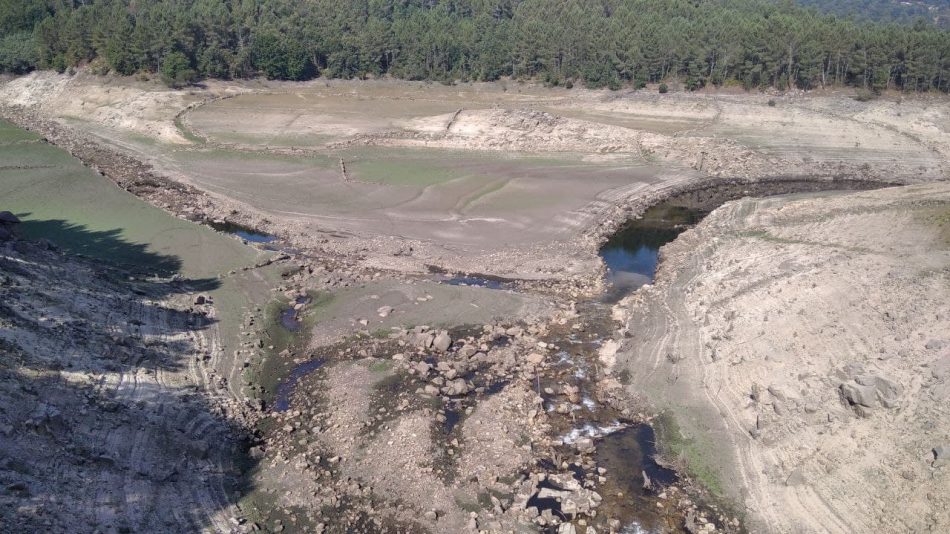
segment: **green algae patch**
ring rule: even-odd
[[[0,120],[0,159],[4,164],[0,174],[0,196],[3,200],[3,209],[12,211],[23,220],[21,231],[25,238],[46,238],[67,251],[102,260],[106,263],[144,273],[165,276],[179,274],[185,277],[209,279],[255,262],[261,253],[211,229],[173,216],[116,187],[111,181],[87,168],[63,150],[45,143],[12,143],[11,139],[30,139],[33,135]]]

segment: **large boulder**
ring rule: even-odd
[[[450,348],[452,343],[452,339],[447,332],[442,332],[437,336],[435,337],[432,343],[432,347],[439,351],[444,352]]]

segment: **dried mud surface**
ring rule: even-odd
[[[772,96],[761,95],[669,94],[551,89],[524,84],[468,84],[451,87],[391,81],[317,81],[303,84],[214,82],[188,91],[169,91],[153,83],[81,74],[74,77],[39,73],[9,81],[0,88],[0,98],[16,123],[44,132],[53,128],[36,117],[55,119],[60,127],[118,155],[84,156],[116,181],[128,180],[124,163],[111,173],[109,161],[127,154],[152,166],[149,182],[165,178],[196,188],[153,201],[191,219],[229,219],[280,236],[298,247],[354,257],[369,268],[423,273],[430,264],[452,271],[484,273],[531,280],[572,280],[577,286],[597,286],[597,247],[618,224],[641,211],[640,205],[709,182],[751,183],[778,178],[867,180],[877,183],[906,183],[941,179],[947,172],[948,107],[941,98],[886,98],[862,104],[843,94]],[[304,135],[285,142],[280,135]]]
[[[23,240],[2,244],[4,308],[5,399],[2,511],[18,527],[53,531],[77,514],[91,530],[269,532],[626,532],[646,521],[663,532],[936,531],[946,529],[947,426],[947,186],[940,184],[731,202],[663,249],[658,281],[611,308],[591,300],[603,287],[599,245],[625,221],[674,194],[709,207],[746,196],[946,180],[950,108],[945,99],[889,97],[863,104],[845,94],[799,95],[659,94],[550,89],[512,82],[445,87],[401,82],[224,83],[179,92],[123,78],[37,73],[0,84],[0,115],[58,145],[140,198],[191,222],[239,224],[278,237],[266,259],[219,275],[225,286],[212,297],[177,277],[146,287],[118,271]],[[677,467],[681,479],[666,486],[614,467],[597,453],[614,431],[652,422],[663,441],[659,461]],[[477,288],[451,285],[455,273],[476,273]],[[632,517],[629,502],[645,502],[652,512]]]

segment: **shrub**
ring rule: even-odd
[[[662,83],[659,85],[659,89],[658,89],[660,94],[664,94],[668,93],[669,89],[667,85],[668,84]]]
[[[771,107],[775,107],[776,105],[776,101],[773,99],[769,99],[768,102],[768,106]]]
[[[161,75],[164,82],[171,87],[180,88],[192,83],[197,80],[197,75],[196,71],[192,69],[190,62],[186,56],[180,52],[175,51],[168,54],[164,59],[161,66]]]
[[[863,89],[858,91],[858,92],[854,97],[855,100],[861,102],[867,102],[872,100],[876,98],[875,93],[867,89]]]
[[[88,72],[94,75],[100,76],[104,76],[108,74],[112,70],[108,62],[104,58],[98,57],[91,61],[88,65]]]

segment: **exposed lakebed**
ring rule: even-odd
[[[574,499],[596,492],[588,524],[606,528],[608,523],[622,532],[682,532],[687,513],[706,514],[718,525],[723,515],[687,475],[681,480],[659,460],[648,407],[633,409],[604,395],[602,382],[610,377],[602,373],[598,352],[617,333],[608,304],[654,280],[661,247],[701,220],[719,204],[698,202],[696,192],[654,206],[611,237],[600,253],[609,267],[613,289],[607,299],[574,303],[569,321],[549,325],[528,343],[518,338],[536,325],[506,325],[498,334],[498,324],[451,328],[451,341],[438,351],[423,339],[438,332],[417,328],[367,332],[318,350],[291,350],[271,376],[284,377],[273,385],[273,412],[288,420],[324,399],[325,373],[375,374],[379,378],[369,397],[368,417],[355,438],[371,443],[374,436],[391,431],[391,427],[422,413],[431,418],[432,472],[443,484],[466,484],[470,473],[459,471],[475,443],[467,430],[486,416],[481,412],[473,423],[468,417],[496,395],[523,395],[525,390],[537,392],[540,414],[527,417],[547,422],[544,438],[533,437],[530,460],[519,474],[536,485],[529,491],[514,489],[517,495],[526,495],[525,512],[544,532],[563,522],[575,522],[588,513],[574,508]],[[298,338],[307,336],[310,325],[297,320],[310,317],[311,302],[282,301],[273,321],[286,343],[275,343],[278,354],[283,346],[304,349]],[[428,283],[471,286],[487,290],[510,289],[506,280],[434,271]],[[524,363],[534,344],[550,350],[533,371]],[[507,364],[498,353],[513,348]],[[447,392],[458,380],[465,387]],[[716,196],[704,191],[702,201]]]

